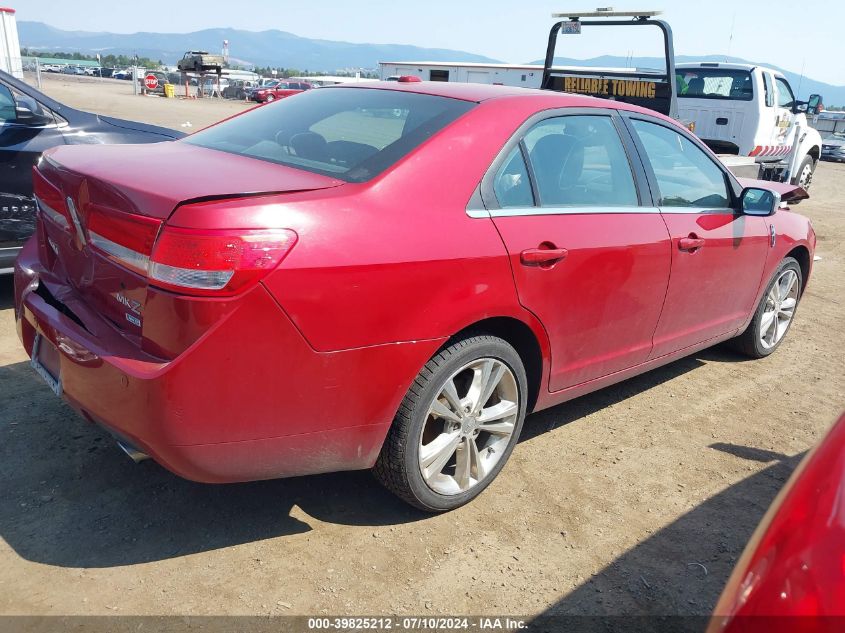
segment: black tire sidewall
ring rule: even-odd
[[[814,166],[814,160],[811,155],[807,155],[801,162],[796,174],[792,180],[792,185],[799,185],[801,175],[804,171],[805,167],[809,164],[811,168],[811,180],[815,169]],[[805,189],[807,190],[812,186],[812,181],[807,185]]]
[[[412,410],[403,465],[411,492],[421,505],[432,511],[442,511],[454,509],[474,499],[494,480],[505,465],[518,441],[526,413],[527,393],[527,379],[522,361],[514,349],[503,340],[487,336],[468,340],[468,345],[450,356],[449,360],[439,365],[426,380],[426,384]],[[519,412],[512,437],[502,457],[484,480],[463,493],[455,495],[442,495],[432,490],[425,482],[419,466],[419,442],[430,404],[439,391],[446,379],[463,366],[476,359],[485,357],[494,358],[505,363],[514,375],[519,393]]]
[[[803,286],[803,275],[799,264],[793,257],[787,257],[780,264],[772,276],[764,291],[748,329],[747,334],[750,343],[756,356],[760,358],[770,355],[780,346],[785,339],[794,321],[801,298]],[[798,275],[799,291],[798,300],[792,319],[780,340],[770,348],[764,348],[758,336],[761,320],[764,313],[768,295],[776,281],[787,268],[792,270]]]

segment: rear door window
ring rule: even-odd
[[[496,175],[494,181],[494,193],[501,208],[528,207],[533,206],[535,202],[527,169],[520,145],[516,145],[511,151]]]
[[[533,170],[540,206],[638,206],[638,198],[630,165],[621,140],[610,116],[574,115],[548,119],[534,126],[523,139]]]

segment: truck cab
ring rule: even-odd
[[[799,101],[784,74],[772,69],[748,64],[696,62],[676,64],[676,75],[679,119],[718,154],[753,158],[764,178],[775,180],[787,179],[808,189],[821,152],[821,136],[808,123],[807,114],[816,114],[822,98],[814,94],[807,103]]]

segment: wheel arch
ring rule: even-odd
[[[802,296],[807,284],[811,269],[810,251],[805,245],[797,245],[784,256],[787,257],[792,257],[798,262],[802,275],[802,285],[801,290]]]
[[[807,154],[813,159],[814,163],[817,163],[820,159],[821,153],[820,146],[814,145],[808,150]]]
[[[545,374],[545,357],[543,343],[535,330],[527,323],[517,318],[509,316],[497,316],[483,319],[473,323],[456,332],[443,344],[443,348],[448,347],[458,340],[479,334],[487,334],[503,339],[514,348],[522,361],[525,369],[528,383],[527,413],[533,412],[538,399]]]

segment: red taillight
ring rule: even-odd
[[[37,206],[42,214],[61,227],[67,229],[71,224],[71,220],[68,213],[63,195],[59,190],[46,180],[36,166],[32,168],[33,189]]]
[[[416,76],[406,75],[398,77],[398,82],[405,83],[411,83],[422,82],[422,79]]]
[[[114,213],[97,209],[88,216],[88,234],[91,246],[113,261],[147,277],[151,285],[184,294],[219,296],[233,295],[245,289],[279,264],[297,240],[296,233],[288,229],[216,230],[199,230],[162,226],[161,221],[144,216]]]
[[[162,223],[155,219],[137,215],[121,214],[99,209],[95,209],[88,216],[88,235],[92,246],[111,258],[142,274],[147,274],[150,253]]]
[[[295,232],[285,229],[249,230],[201,230],[165,227],[155,244],[150,262],[148,275],[151,283],[166,289],[189,294],[216,295],[234,294],[253,284],[280,263],[296,242],[297,236]]]

